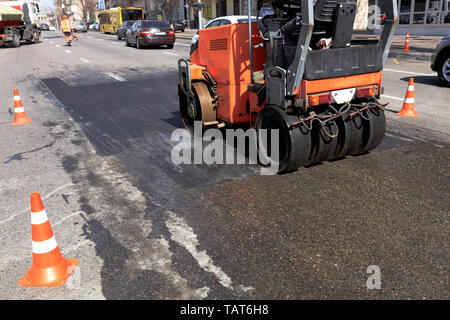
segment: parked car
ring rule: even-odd
[[[44,31],[48,31],[50,30],[49,25],[50,24],[45,23],[41,23],[40,28],[40,29]]]
[[[49,27],[49,31],[55,31],[56,30],[55,26],[51,25]]]
[[[169,49],[173,48],[175,41],[175,33],[173,29],[171,29],[168,23],[164,21],[158,20],[137,20],[132,26],[126,33],[126,45],[129,46],[133,44],[139,49],[145,46],[158,45],[166,45]]]
[[[431,60],[431,70],[436,71],[440,80],[445,86],[450,87],[450,37],[445,37],[439,41]]]
[[[233,16],[226,16],[218,17],[209,21],[204,28],[204,29],[222,26],[230,24],[243,23],[247,23],[248,21],[248,16],[242,15],[235,15]],[[198,40],[198,32],[197,30],[197,34],[194,35],[191,40],[191,54],[196,44]],[[251,16],[252,22],[256,22],[256,16]]]
[[[125,38],[126,31],[131,28],[135,21],[133,20],[129,20],[131,21],[124,21],[121,26],[120,25],[117,31],[117,36],[118,40],[121,40],[123,38]]]
[[[98,22],[99,21],[95,22],[89,26],[89,30],[98,31],[99,31],[99,27],[100,23]]]
[[[173,24],[173,28],[176,33],[176,31],[180,31],[184,32],[186,27],[186,23],[180,20],[175,20],[171,23]]]
[[[79,32],[83,32],[83,33],[88,31],[86,23],[82,22],[76,22],[75,25],[75,30]]]

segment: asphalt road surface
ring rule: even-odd
[[[0,102],[0,267],[1,299],[358,299],[449,299],[449,192],[450,90],[439,85],[436,75],[429,68],[429,61],[389,59],[383,74],[384,94],[381,101],[387,102],[387,134],[383,143],[368,154],[301,169],[289,174],[270,176],[260,175],[258,167],[242,165],[176,165],[170,160],[172,131],[181,127],[177,93],[177,59],[189,56],[189,41],[178,39],[174,49],[157,48],[138,50],[110,35],[88,32],[70,47],[65,46],[64,39],[53,32],[44,32],[41,43],[13,49],[0,48],[1,71]],[[29,197],[32,192],[40,192],[58,244],[64,257],[80,259],[79,268],[66,284],[57,288],[20,288],[16,283],[31,265],[31,247]],[[395,115],[401,108],[409,78],[414,76],[417,118],[403,118]],[[13,127],[13,88],[18,89],[31,124]],[[381,289],[367,289],[367,267],[377,265],[381,272]]]

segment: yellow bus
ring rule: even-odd
[[[125,21],[132,20],[140,20],[144,19],[144,13],[142,8],[130,7],[123,8],[121,7],[117,7],[106,10],[101,10],[98,15],[100,23],[99,30],[100,32],[116,34],[119,26]]]

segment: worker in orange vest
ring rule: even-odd
[[[71,24],[66,15],[64,15],[62,20],[61,22],[62,32],[64,33],[66,42],[68,46],[71,46],[72,38],[72,28]]]

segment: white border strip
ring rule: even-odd
[[[57,244],[55,239],[54,236],[49,239],[44,241],[35,242],[37,241],[32,241],[32,252],[38,254],[47,253],[57,248]]]
[[[400,73],[410,74],[417,75],[429,76],[433,76],[436,74],[434,73],[429,73],[429,74],[413,72],[409,71],[396,70],[392,69],[383,68],[383,71],[395,72]]]
[[[404,101],[404,98],[400,98],[392,96],[386,95],[381,95],[381,97],[386,98],[397,100],[402,101]]]
[[[47,222],[48,220],[45,209],[39,212],[31,212],[31,224],[34,225],[38,225]]]
[[[109,72],[105,73],[105,74],[113,78],[118,81],[122,82],[126,82],[127,80],[113,73]]]

